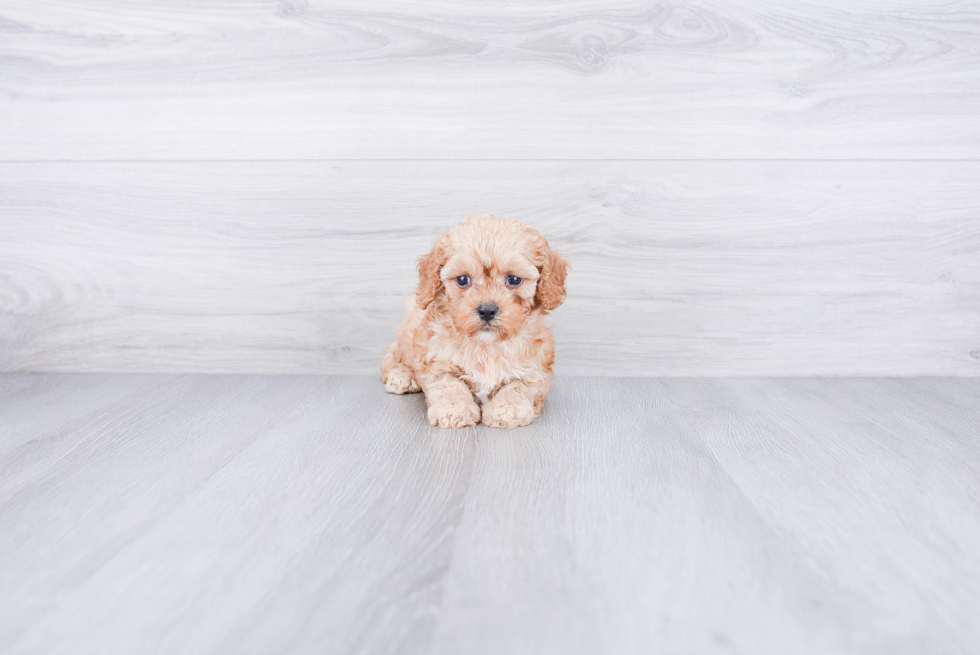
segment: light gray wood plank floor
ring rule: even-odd
[[[95,375],[0,375],[0,651],[7,653],[327,652],[470,653],[542,652],[971,653],[980,649],[980,402],[980,379],[669,379],[559,378],[544,415],[527,429],[443,431],[426,425],[421,396],[390,396],[370,377]]]
[[[445,431],[427,426],[422,396],[387,396],[376,377],[8,374],[0,377],[0,653],[691,653],[977,653],[980,645],[980,381],[976,379],[559,378],[542,417],[526,429]]]

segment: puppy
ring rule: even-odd
[[[437,239],[431,251],[419,259],[419,286],[406,303],[407,315],[397,332],[397,340],[386,349],[381,367],[386,391],[398,394],[424,391],[430,424],[448,428],[468,427],[480,422],[490,427],[511,428],[528,425],[540,413],[553,376],[554,340],[543,316],[560,305],[565,297],[566,260],[548,246],[547,240],[534,229],[518,221],[484,214],[470,217]]]

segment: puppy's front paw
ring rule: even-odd
[[[395,394],[402,394],[419,392],[421,390],[413,375],[409,369],[405,368],[395,368],[388,373],[384,383],[387,392]]]
[[[533,421],[535,414],[533,406],[529,403],[499,403],[491,401],[483,407],[482,416],[482,423],[490,427],[499,428],[514,428],[528,425]]]
[[[447,402],[431,405],[428,410],[428,417],[431,425],[446,428],[456,428],[475,425],[480,420],[481,412],[480,407],[472,401],[466,402]]]

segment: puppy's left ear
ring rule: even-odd
[[[545,313],[555,309],[562,304],[566,296],[565,281],[568,267],[568,263],[563,256],[552,249],[544,239],[540,254],[544,262],[540,267],[540,275],[536,292],[536,303]]]

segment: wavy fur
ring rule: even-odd
[[[483,214],[471,217],[438,238],[431,251],[419,259],[419,286],[406,304],[406,317],[397,332],[397,340],[386,349],[381,372],[386,389],[392,393],[425,392],[430,423],[444,427],[462,427],[482,422],[488,426],[510,428],[529,424],[541,411],[551,385],[554,357],[554,337],[542,317],[564,301],[567,263],[536,230],[518,221]],[[479,319],[477,307],[491,302],[501,309],[490,324]],[[523,279],[517,287],[506,284],[510,274]],[[464,274],[471,282],[464,288],[455,281]]]

